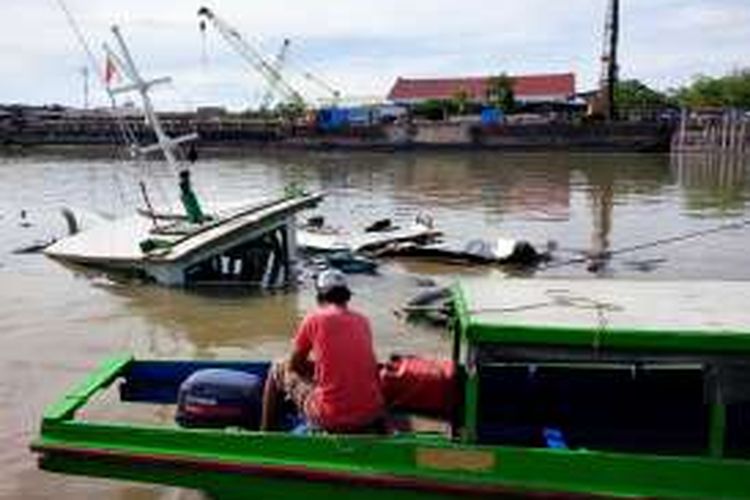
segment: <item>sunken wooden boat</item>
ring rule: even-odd
[[[145,211],[113,221],[108,221],[58,241],[44,250],[45,255],[64,262],[116,272],[139,275],[163,285],[172,286],[228,285],[273,288],[295,282],[294,265],[297,253],[295,213],[316,206],[322,198],[323,194],[301,194],[297,196],[287,196],[252,205],[223,210],[211,215],[192,220],[184,215],[155,215]]]
[[[80,416],[97,394],[118,387],[121,401],[163,405],[176,403],[180,385],[189,376],[207,368],[233,369],[263,378],[270,364],[245,362],[137,360],[127,356],[110,360],[44,412],[40,434],[31,445],[42,469],[61,473],[141,481],[202,490],[216,498],[323,498],[432,498],[471,497],[741,499],[750,497],[750,288],[749,282],[671,282],[502,280],[454,286],[453,360],[458,368],[451,382],[460,402],[446,418],[443,432],[410,430],[378,435],[299,434],[285,431],[267,432],[239,428],[217,429],[185,428],[173,423],[145,424],[90,419]]]
[[[66,215],[73,234],[54,243],[44,250],[45,254],[66,263],[137,275],[168,286],[219,285],[277,287],[295,283],[294,264],[296,257],[296,232],[295,212],[316,206],[323,195],[305,193],[290,187],[284,196],[230,209],[206,213],[191,184],[189,166],[182,160],[195,161],[197,154],[194,148],[185,153],[181,145],[197,138],[197,133],[174,138],[166,134],[149,96],[149,91],[154,85],[171,82],[168,77],[147,81],[140,75],[118,26],[112,28],[119,50],[115,51],[105,44],[109,64],[127,78],[126,84],[117,88],[107,87],[113,106],[119,93],[137,92],[141,100],[145,119],[156,139],[156,143],[143,147],[133,141],[136,136],[114,111],[133,156],[142,160],[151,153],[159,152],[168,166],[179,177],[179,197],[184,213],[175,213],[154,208],[145,183],[139,183],[145,209],[135,210],[133,215],[106,222],[77,234],[73,227],[77,225],[71,210]]]

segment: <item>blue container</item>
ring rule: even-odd
[[[349,110],[346,108],[330,107],[332,108],[323,108],[318,111],[317,116],[317,122],[319,127],[323,130],[335,130],[340,128],[349,123]]]
[[[504,116],[503,111],[492,107],[488,107],[481,110],[481,121],[483,125],[491,125],[500,123],[504,120]]]

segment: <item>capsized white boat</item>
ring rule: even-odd
[[[159,214],[150,202],[145,185],[140,186],[147,209],[137,211],[134,215],[103,223],[58,241],[45,249],[46,255],[67,262],[112,270],[134,272],[163,285],[176,286],[210,284],[273,287],[294,283],[294,257],[296,253],[295,212],[315,206],[321,199],[323,194],[291,193],[261,203],[208,214],[204,212],[200,202],[191,185],[189,170],[177,163],[177,153],[182,143],[197,138],[195,134],[172,139],[165,133],[149,99],[148,91],[153,85],[170,81],[164,78],[145,82],[139,73],[118,28],[112,27],[119,49],[119,53],[104,45],[110,60],[130,82],[119,88],[107,88],[114,104],[116,93],[137,91],[141,97],[145,116],[157,139],[157,144],[145,147],[131,146],[131,150],[142,155],[159,150],[173,171],[178,174],[180,197],[185,214]]]
[[[283,198],[259,205],[248,206],[224,212],[203,222],[191,223],[185,217],[174,220],[163,219],[155,227],[153,218],[144,212],[100,224],[90,229],[60,240],[45,249],[46,255],[63,261],[105,269],[136,272],[161,284],[172,286],[218,284],[248,285],[266,287],[282,286],[294,281],[294,260],[296,253],[295,212],[315,206],[322,198],[322,194]]]

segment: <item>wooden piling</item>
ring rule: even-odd
[[[747,138],[747,120],[743,118],[740,124],[740,138],[738,146],[738,151],[741,155],[745,153]]]

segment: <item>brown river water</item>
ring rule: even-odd
[[[107,277],[79,273],[38,254],[14,254],[15,248],[66,234],[60,208],[68,206],[110,216],[127,213],[135,204],[139,176],[171,190],[169,174],[160,165],[145,170],[137,164],[48,153],[0,158],[0,498],[192,498],[197,495],[155,486],[60,476],[37,471],[34,457],[28,450],[44,408],[105,357],[125,351],[147,358],[271,358],[283,354],[296,322],[313,303],[308,277],[295,292],[271,294],[215,293],[165,289],[151,285],[110,281]],[[628,155],[457,153],[302,153],[249,155],[199,161],[193,168],[194,181],[205,202],[254,200],[294,182],[310,190],[325,189],[329,195],[318,210],[333,226],[360,227],[385,216],[406,225],[420,212],[429,213],[449,240],[493,239],[504,236],[528,240],[540,248],[554,240],[559,263],[588,250],[617,250],[750,219],[750,162],[737,158]],[[463,267],[394,259],[382,262],[378,276],[352,275],[353,305],[371,316],[379,355],[402,351],[447,356],[450,344],[445,333],[431,327],[405,324],[393,313],[396,307],[418,291],[418,282],[425,277],[447,284],[457,279],[498,281],[510,273],[497,267]],[[528,277],[675,279],[750,279],[750,226],[615,255],[595,276],[582,263],[525,271]]]

